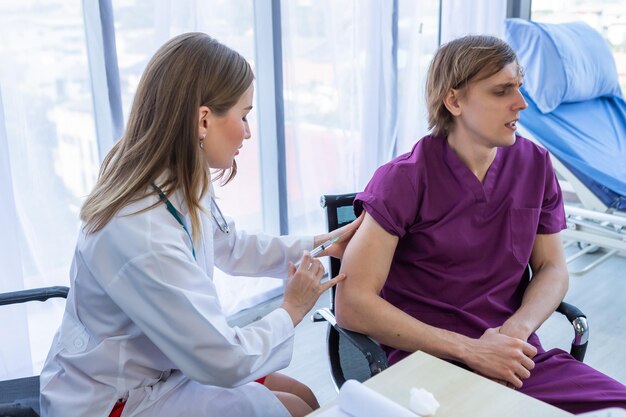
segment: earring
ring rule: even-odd
[[[201,149],[204,149],[204,145],[203,142],[200,142],[199,145]]]
[[[200,140],[199,145],[201,149],[205,149],[204,148],[203,140],[205,139],[205,135],[202,135],[200,138]]]

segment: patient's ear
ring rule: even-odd
[[[459,104],[460,94],[460,90],[454,89],[450,89],[444,98],[443,102],[445,106],[448,110],[453,116],[459,116],[461,113],[461,108]]]

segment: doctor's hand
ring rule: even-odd
[[[506,383],[515,388],[521,388],[523,384],[522,380],[530,377],[530,372],[535,366],[533,359],[537,352],[536,348],[528,343],[517,338],[511,337],[501,333],[499,328],[492,328],[486,330],[479,339],[472,339],[466,357],[463,361],[472,369],[484,376],[497,381]]]
[[[314,246],[318,246],[320,244],[337,236],[340,236],[339,240],[336,242],[325,251],[321,252],[319,256],[330,256],[341,259],[349,242],[354,235],[356,231],[360,226],[364,218],[365,212],[364,210],[359,217],[352,222],[344,226],[326,234],[320,235],[315,237]]]
[[[345,274],[340,274],[336,277],[323,283],[321,281],[324,274],[325,270],[321,262],[317,259],[312,257],[308,251],[305,251],[297,270],[293,263],[289,263],[288,277],[286,281],[284,299],[281,307],[285,309],[289,314],[295,327],[313,307],[321,294],[345,278]]]

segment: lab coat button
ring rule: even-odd
[[[78,338],[74,340],[74,346],[77,348],[82,348],[84,344],[84,341],[82,339]]]

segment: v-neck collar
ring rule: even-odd
[[[460,158],[456,154],[449,145],[447,137],[443,140],[444,154],[444,160],[459,182],[468,188],[474,195],[477,202],[487,202],[493,191],[500,168],[502,156],[502,150],[496,147],[496,155],[494,159],[486,172],[485,177],[482,183]]]

